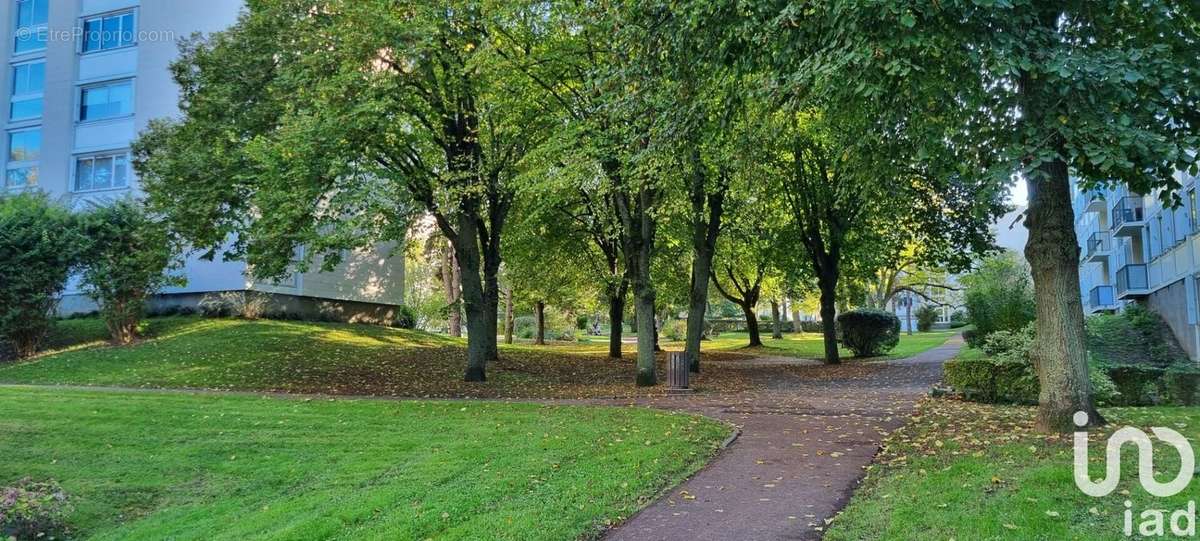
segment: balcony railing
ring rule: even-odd
[[[1111,241],[1111,234],[1107,231],[1101,231],[1092,233],[1087,240],[1086,245],[1085,256],[1089,258],[1099,253],[1110,251]]]
[[[1126,196],[1119,199],[1113,208],[1112,213],[1112,226],[1117,229],[1122,225],[1129,222],[1140,222],[1144,220],[1144,209],[1141,197]]]
[[[1112,307],[1116,305],[1114,287],[1110,285],[1095,286],[1090,292],[1089,301],[1089,306],[1093,308],[1099,308]]]
[[[1130,293],[1144,292],[1149,289],[1147,268],[1147,264],[1129,264],[1118,270],[1116,277],[1116,288],[1118,296]]]

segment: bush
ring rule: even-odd
[[[920,332],[926,332],[930,331],[937,320],[939,315],[936,309],[929,305],[922,305],[915,313],[917,320],[917,330]]]
[[[407,305],[401,305],[397,307],[395,316],[390,326],[405,329],[415,329],[417,324],[417,315],[415,310],[411,307]]]
[[[139,322],[145,315],[145,305],[148,297],[167,285],[183,285],[185,279],[168,271],[182,267],[181,246],[173,240],[165,227],[146,212],[142,205],[130,199],[124,199],[107,205],[99,206],[81,216],[82,228],[88,239],[88,246],[83,257],[82,285],[86,294],[98,303],[113,342],[119,344],[129,344],[135,340]]]
[[[1000,330],[1017,331],[1035,319],[1035,308],[1031,278],[1028,266],[1012,251],[1004,254],[985,260],[978,270],[962,278],[965,289],[964,302],[970,322],[974,324],[976,332],[982,337]]]
[[[518,316],[514,318],[514,333],[518,338],[525,339],[532,339],[536,332],[536,322],[534,316],[530,315],[526,315],[524,316]]]
[[[966,314],[960,310],[952,313],[950,317],[950,328],[953,329],[960,328],[968,324]]]
[[[577,340],[576,330],[572,328],[568,328],[563,330],[555,332],[548,332],[552,336],[548,336],[549,339],[554,340],[568,342],[573,342]]]
[[[1157,404],[1162,401],[1160,386],[1165,374],[1165,369],[1152,366],[1136,365],[1121,365],[1108,368],[1107,372],[1121,395],[1113,405],[1124,406],[1140,406]]]
[[[858,357],[867,357],[885,354],[898,344],[900,333],[900,319],[894,314],[886,311],[869,309],[861,309],[842,313],[837,318],[842,343]]]
[[[662,327],[661,332],[661,336],[665,338],[669,341],[682,341],[686,339],[687,328],[687,323],[683,320],[673,320],[665,323]]]
[[[801,332],[812,333],[823,333],[823,325],[821,321],[817,320],[810,320],[808,321],[800,321],[799,323]]]
[[[1161,367],[1166,367],[1182,361],[1187,362],[1187,354],[1178,344],[1173,334],[1160,315],[1140,305],[1130,305],[1119,314],[1106,314],[1091,316],[1086,321],[1088,347],[1100,361],[1116,365],[1127,364],[1146,364]]]
[[[581,314],[576,315],[575,322],[575,329],[581,331],[586,331],[588,328],[589,319],[587,315]]]
[[[1039,397],[1040,385],[1032,363],[1021,359],[999,359],[981,358],[977,359],[957,359],[949,361],[944,365],[945,381],[969,400],[987,403],[1037,404]],[[1094,398],[1099,406],[1116,405],[1121,394],[1117,386],[1100,366],[1090,366],[1089,373]]]
[[[968,347],[977,349],[982,347],[984,336],[979,333],[974,329],[967,329],[962,332],[962,336],[964,341]]]
[[[1192,363],[1176,365],[1168,368],[1164,376],[1165,395],[1168,402],[1175,405],[1190,406],[1200,405],[1200,368]]]
[[[12,487],[0,488],[0,538],[12,537],[18,540],[51,539],[58,537],[66,532],[65,520],[72,511],[72,507],[66,494],[55,481],[35,482],[26,477]]]
[[[13,355],[20,358],[32,356],[52,326],[58,301],[69,276],[77,267],[85,241],[76,220],[65,206],[53,202],[43,193],[27,192],[0,198],[0,341],[6,341]]]

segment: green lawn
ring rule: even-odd
[[[606,347],[592,344],[541,346],[522,344],[501,347],[501,361],[489,365],[486,385],[462,382],[466,356],[463,340],[424,332],[365,325],[287,321],[169,317],[148,319],[145,341],[128,347],[111,347],[104,342],[103,324],[95,318],[60,321],[52,337],[50,350],[27,362],[0,366],[0,383],[206,389],[393,396],[424,398],[581,398],[662,394],[664,386],[641,388],[633,386],[635,368],[630,354],[623,362],[605,358]],[[693,383],[699,391],[744,389],[749,384],[744,375],[715,369],[699,375]],[[707,358],[740,357],[729,352],[710,352]]]
[[[1122,482],[1110,497],[1092,498],[1079,491],[1073,482],[1071,437],[1047,437],[1032,431],[1034,408],[975,404],[946,399],[930,399],[923,403],[913,423],[889,437],[878,460],[846,510],[833,523],[825,539],[832,541],[889,539],[1032,540],[1084,539],[1089,540],[1124,539],[1124,500],[1132,500],[1136,517],[1147,508],[1179,510],[1200,497],[1200,484],[1193,482],[1190,488],[1173,498],[1159,499],[1145,493],[1137,481],[1136,452],[1128,445],[1123,455]],[[1165,426],[1179,431],[1194,444],[1200,443],[1200,408],[1126,408],[1103,410],[1113,429],[1122,426]],[[1161,443],[1154,454],[1160,482],[1173,478],[1179,463],[1177,453]],[[1091,439],[1092,478],[1103,478],[1104,440],[1097,435]]]
[[[701,467],[730,428],[704,418],[636,408],[593,408],[469,402],[311,400],[150,392],[73,391],[0,386],[0,487],[26,476],[60,481],[76,507],[70,521],[76,537],[96,540],[223,539],[571,539],[596,537],[608,523],[630,515],[661,491]]]
[[[704,349],[729,351],[736,350],[758,353],[766,355],[780,355],[801,358],[818,359],[824,357],[824,345],[822,335],[818,333],[786,333],[778,340],[771,338],[770,330],[766,330],[761,336],[764,346],[760,348],[746,348],[748,341],[748,334],[743,332],[723,333],[713,340],[705,342]],[[941,345],[950,338],[960,333],[960,329],[949,331],[936,331],[901,335],[899,344],[886,356],[877,359],[887,358],[891,359],[909,357]],[[839,348],[840,354],[843,358],[852,358],[852,353],[844,348]]]

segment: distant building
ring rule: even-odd
[[[1,192],[39,189],[68,200],[76,209],[87,202],[100,202],[139,193],[138,179],[130,164],[130,144],[151,119],[177,115],[178,91],[167,68],[178,52],[178,41],[194,33],[218,31],[234,24],[243,6],[242,0],[0,0],[0,57],[7,61],[0,75],[0,88],[7,89],[0,123],[3,127]],[[360,317],[385,318],[403,301],[404,257],[389,257],[390,245],[373,250],[350,254],[333,273],[301,272],[279,282],[263,283],[249,278],[245,263],[188,259],[185,270],[188,286],[167,290],[157,304],[195,304],[207,294],[259,292],[279,309],[301,312],[318,310],[345,319]],[[61,310],[68,312],[89,310],[93,307],[73,283],[67,289]]]
[[[1200,359],[1200,327],[1197,316],[1197,281],[1200,277],[1200,237],[1194,234],[1200,231],[1200,204],[1197,200],[1197,179],[1182,172],[1176,172],[1183,204],[1176,209],[1163,205],[1156,194],[1137,194],[1122,185],[1113,189],[1081,190],[1076,185],[1074,202],[1076,234],[1081,249],[1080,280],[1084,311],[1088,314],[1117,311],[1133,303],[1139,303],[1161,315],[1192,359]]]

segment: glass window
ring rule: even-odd
[[[48,34],[46,27],[48,19],[48,8],[50,0],[16,0],[15,35],[15,44],[14,49],[17,54],[43,49],[46,43]]]
[[[82,47],[82,52],[89,52],[110,49],[127,46],[134,44],[135,27],[133,12],[126,12],[118,14],[108,15],[84,20],[83,26],[84,32]]]
[[[6,175],[5,184],[5,188],[15,188],[31,186],[36,186],[38,183],[38,166],[23,167],[9,168]]]
[[[132,99],[132,81],[123,81],[94,87],[84,88],[81,93],[80,120],[84,121],[118,117],[132,114],[133,110]]]
[[[41,138],[41,130],[29,130],[27,131],[13,132],[9,134],[9,146],[8,161],[13,162],[25,162],[38,160],[40,156]]]
[[[75,191],[97,190],[128,187],[128,154],[83,157],[77,160],[76,170]]]
[[[18,65],[13,67],[13,78],[12,97],[10,107],[10,120],[22,120],[36,118],[42,116],[45,67],[44,61]]]

